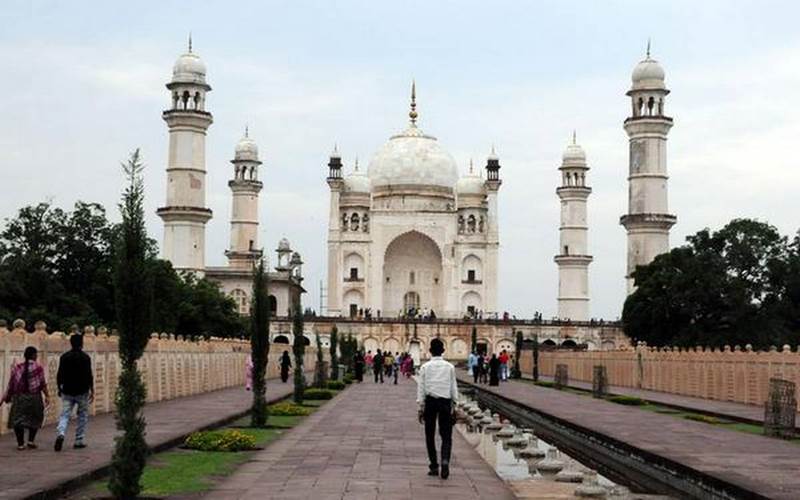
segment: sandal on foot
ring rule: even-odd
[[[26,446],[24,445],[17,447],[17,451],[24,451],[26,450]]]
[[[39,447],[33,442],[28,442],[27,444],[27,448],[30,449],[36,449]]]

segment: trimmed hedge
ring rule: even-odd
[[[554,382],[546,381],[537,381],[533,383],[538,386],[550,388],[554,388],[555,387],[555,383]]]
[[[269,406],[269,410],[268,411],[269,415],[282,416],[306,416],[311,413],[311,409],[296,404],[292,402],[281,402]]]
[[[325,389],[310,388],[304,390],[303,398],[307,400],[328,400],[333,398],[334,394],[332,391]]]
[[[332,390],[337,390],[335,391],[343,390],[346,386],[345,382],[334,380],[332,380],[327,382],[326,387],[327,389]]]
[[[619,404],[631,406],[641,406],[647,404],[647,402],[641,398],[629,396],[621,395],[617,395],[606,398],[610,401]]]
[[[701,414],[688,414],[683,417],[686,419],[700,422],[715,425],[723,423],[724,422],[715,417]]]
[[[205,451],[220,451],[229,452],[244,451],[256,449],[255,441],[255,437],[234,429],[227,429],[227,430],[195,432],[189,435],[184,442],[184,446],[190,449]]]
[[[348,374],[343,377],[344,384],[349,385],[353,383],[354,381],[354,377],[350,374]]]

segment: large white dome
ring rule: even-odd
[[[458,179],[458,171],[456,163],[452,156],[440,146],[435,137],[426,135],[413,124],[406,131],[394,136],[378,150],[369,164],[368,173],[373,187],[410,185],[417,186],[432,186],[453,189]]]

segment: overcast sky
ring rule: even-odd
[[[4,0],[0,9],[0,125],[1,219],[13,216],[20,207],[47,199],[65,208],[80,200],[104,203],[114,220],[123,177],[119,164],[137,146],[144,152],[149,233],[161,242],[163,228],[154,210],[165,202],[167,128],[160,115],[170,101],[166,88],[175,58],[186,49],[187,34],[192,31],[195,51],[207,63],[210,86],[207,108],[215,116],[207,140],[207,199],[214,216],[207,226],[207,265],[222,265],[228,240],[233,149],[247,122],[262,154],[261,244],[272,250],[285,235],[305,258],[306,304],[318,309],[320,281],[326,270],[327,156],[336,141],[349,171],[356,155],[365,163],[387,138],[405,126],[410,80],[416,78],[421,129],[438,137],[465,172],[470,158],[482,166],[493,142],[501,158],[499,308],[526,317],[538,310],[548,317],[556,312],[559,203],[554,191],[560,178],[556,167],[574,129],[588,156],[593,193],[589,199],[591,315],[613,319],[619,316],[624,296],[626,234],[617,221],[627,208],[627,137],[621,125],[631,107],[625,95],[634,65],[643,57],[648,37],[652,38],[652,55],[664,65],[670,90],[666,111],[676,120],[668,142],[670,210],[679,217],[670,240],[674,247],[702,227],[718,228],[734,217],[754,217],[774,224],[786,235],[800,227],[798,142],[800,137],[800,4],[796,2],[675,1],[533,2],[479,1],[221,2],[155,1],[117,2]]]

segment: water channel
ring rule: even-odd
[[[621,484],[599,474],[584,463],[579,455],[565,453],[552,444],[537,436],[534,429],[518,426],[508,419],[480,405],[469,397],[465,397],[457,404],[458,421],[456,429],[479,454],[512,489],[519,499],[540,499],[600,498],[614,500],[665,500],[675,498],[639,489],[634,490],[632,485]]]

